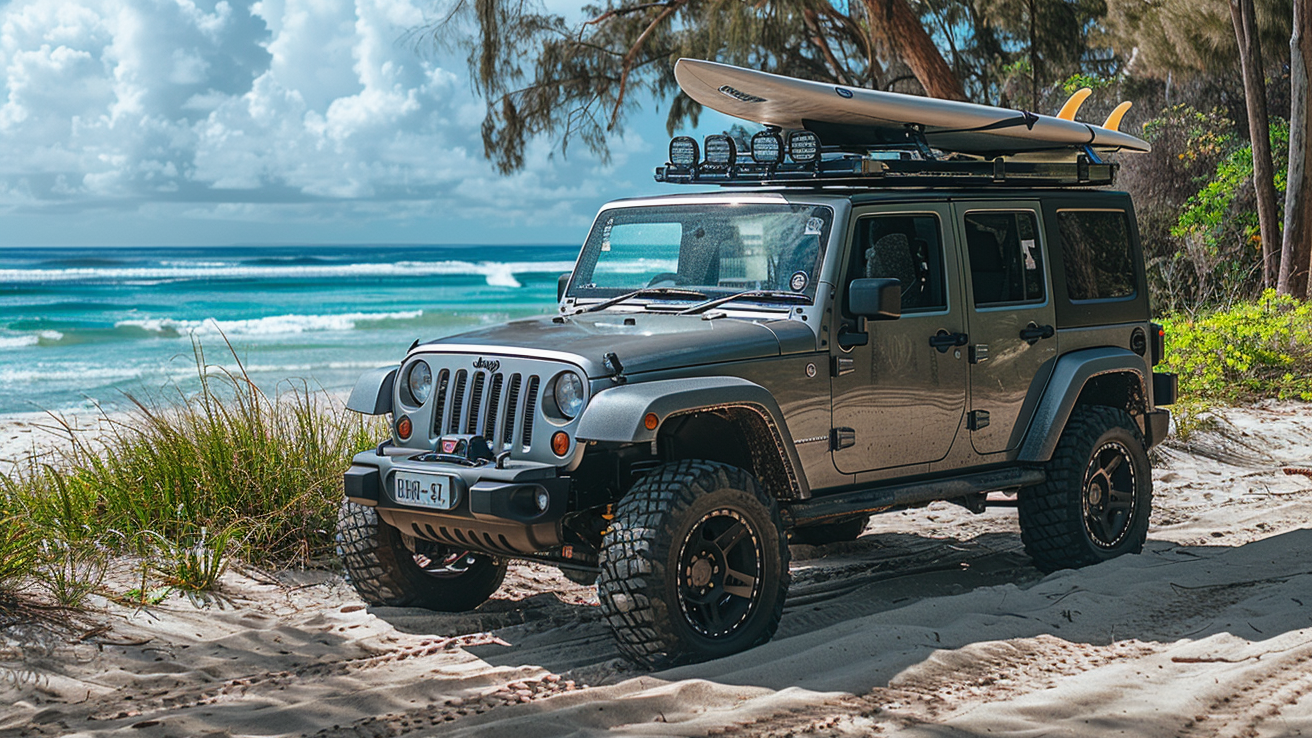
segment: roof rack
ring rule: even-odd
[[[655,170],[655,181],[675,184],[715,184],[725,186],[753,185],[795,187],[842,186],[885,187],[948,187],[971,186],[1004,187],[1090,187],[1112,185],[1118,165],[1114,163],[1093,163],[1081,155],[1076,162],[1010,162],[1001,157],[988,161],[938,161],[843,159],[804,164],[743,164],[720,167],[712,166],[677,167],[668,164]]]
[[[688,137],[678,137],[671,141],[669,162],[655,170],[655,180],[664,183],[726,186],[815,187],[832,186],[855,187],[1093,187],[1112,185],[1119,165],[1102,161],[1090,148],[1072,149],[1073,158],[1048,160],[1009,159],[1002,156],[990,159],[939,158],[925,146],[892,146],[861,153],[830,149],[824,150],[810,132],[792,132],[786,147],[772,131],[758,148],[762,133],[753,138],[751,149],[744,150],[729,136],[707,136],[705,143],[705,159],[700,158],[696,142]]]

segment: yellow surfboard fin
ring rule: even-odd
[[[1102,127],[1114,131],[1118,131],[1123,118],[1126,112],[1131,108],[1132,104],[1130,101],[1123,101],[1108,116]]]
[[[1070,96],[1057,115],[1057,118],[1073,121],[1079,110],[1087,98],[1092,94],[1092,90],[1086,87],[1078,90]]]

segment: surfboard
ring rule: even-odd
[[[1100,152],[1118,151],[1147,152],[1152,148],[1146,141],[1111,128],[1072,120],[1086,95],[1076,94],[1063,110],[1071,119],[976,104],[809,81],[708,61],[683,58],[675,63],[675,77],[682,90],[701,105],[734,117],[787,130],[804,129],[817,133],[825,145],[865,147],[908,143],[908,130],[919,128],[929,146],[945,151],[986,157],[1060,151],[1088,146]],[[1117,127],[1124,111],[1120,106],[1106,122]]]

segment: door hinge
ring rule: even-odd
[[[844,428],[833,428],[830,435],[831,449],[836,451],[854,446],[856,442],[856,434],[854,429],[842,427]]]
[[[967,423],[969,430],[976,431],[988,427],[990,423],[990,415],[988,411],[982,410],[974,410],[969,413]]]
[[[847,357],[837,357],[832,357],[831,370],[831,376],[836,377],[842,376],[851,373],[855,371],[855,363],[854,359]]]

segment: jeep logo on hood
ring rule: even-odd
[[[500,362],[497,360],[489,360],[481,357],[473,362],[473,367],[477,369],[485,369],[490,372],[493,373],[497,372],[500,366]]]

